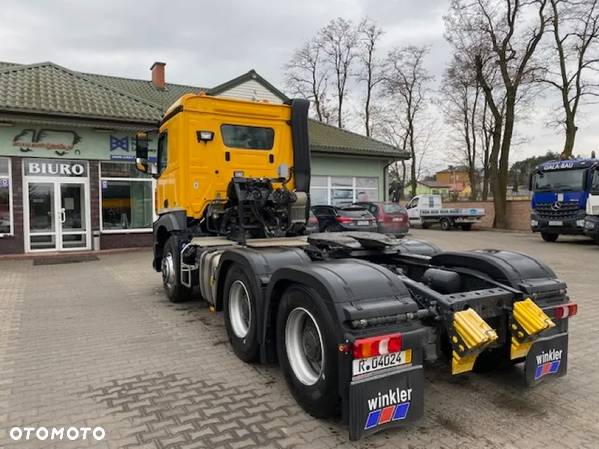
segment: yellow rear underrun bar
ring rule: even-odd
[[[555,326],[555,323],[529,298],[522,301],[515,302],[513,306],[513,321],[510,326],[512,335],[510,356],[512,360],[526,356],[538,334]]]
[[[454,313],[453,322],[453,333],[451,340],[453,348],[452,359],[452,374],[456,374],[471,371],[478,355],[489,345],[496,341],[498,337],[494,329],[487,324],[474,309],[468,309],[466,310]]]

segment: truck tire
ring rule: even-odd
[[[234,264],[228,271],[225,279],[223,292],[225,324],[229,340],[237,357],[245,362],[250,363],[256,361],[259,355],[259,346],[257,338],[257,321],[256,316],[257,308],[256,299],[252,291],[249,277],[239,264]]]
[[[451,221],[447,218],[442,218],[440,221],[440,225],[441,229],[445,231],[449,231],[451,228]]]
[[[461,229],[464,231],[471,231],[472,229],[472,223],[463,223],[465,224],[461,224]]]
[[[163,282],[163,286],[170,301],[174,303],[178,303],[186,301],[190,299],[193,291],[181,284],[179,241],[176,236],[170,236],[166,242],[164,247],[161,265],[161,270]]]
[[[322,300],[316,292],[301,285],[293,285],[286,290],[282,296],[277,315],[277,345],[278,359],[290,390],[292,394],[305,411],[315,417],[324,418],[334,416],[339,410],[339,399],[337,391],[338,371],[336,345],[329,316],[322,306]]]
[[[558,240],[559,234],[552,233],[548,233],[542,232],[541,235],[542,239],[547,242],[555,242]]]
[[[421,224],[422,229],[424,229],[425,230],[430,228],[430,224],[428,223],[422,222],[422,226]]]

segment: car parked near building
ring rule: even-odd
[[[362,207],[356,206],[343,206],[320,205],[312,207],[312,211],[317,218],[319,223],[319,232],[353,231],[376,232],[377,228],[376,219],[369,211]]]
[[[306,232],[309,234],[313,233],[320,232],[319,223],[319,221],[312,210],[309,210],[309,216],[306,228]]]
[[[409,230],[409,219],[407,211],[404,207],[396,203],[390,202],[356,202],[355,205],[362,207],[369,211],[375,218],[377,223],[377,232],[381,233],[390,234],[401,237],[405,236]]]

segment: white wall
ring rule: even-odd
[[[241,84],[219,94],[218,96],[240,98],[254,100],[267,100],[273,103],[282,103],[281,99],[279,98],[267,89],[261,84],[255,80],[249,80]]]

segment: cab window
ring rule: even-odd
[[[593,178],[592,185],[591,189],[593,193],[599,193],[599,170],[596,170],[594,173]]]
[[[168,162],[168,135],[165,131],[159,135],[158,142],[157,155],[158,171],[158,175],[162,174],[162,172],[166,169]]]
[[[224,124],[221,127],[221,133],[225,146],[233,148],[244,149],[268,150],[272,149],[274,141],[274,130],[271,128]]]

